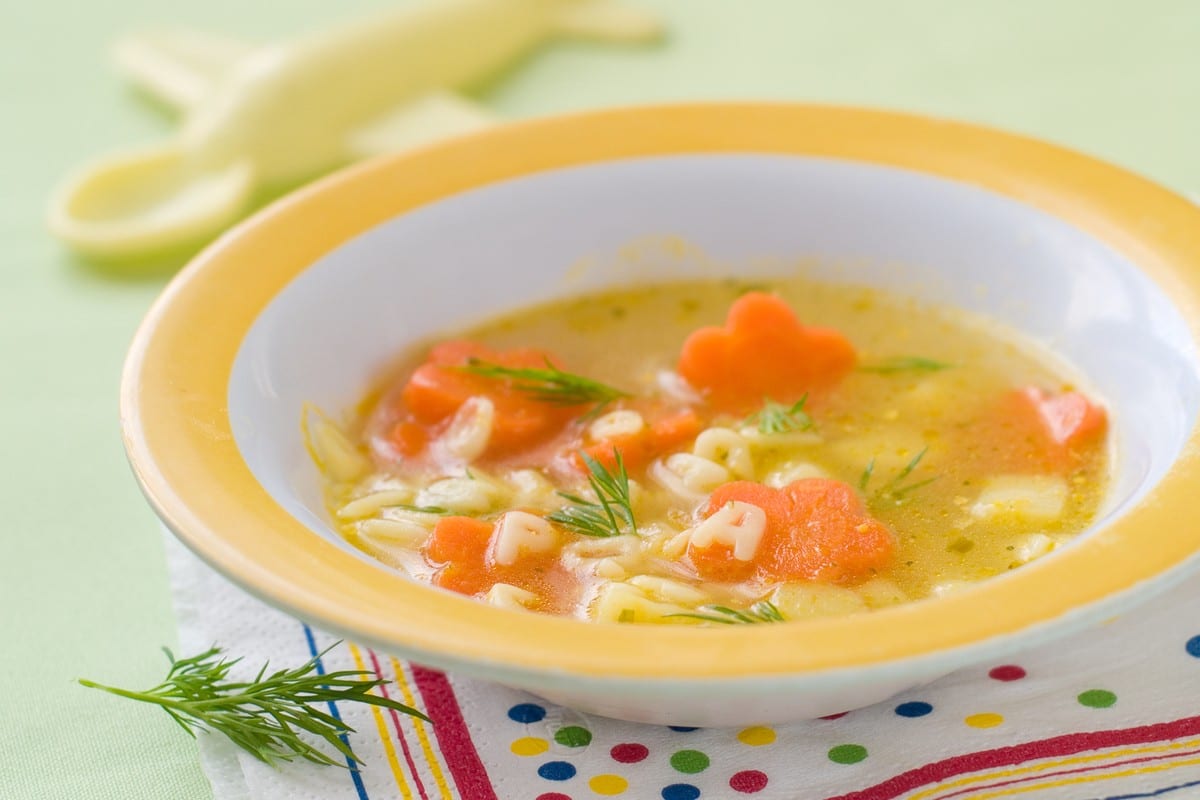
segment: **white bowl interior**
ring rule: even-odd
[[[634,159],[540,173],[459,194],[382,223],[322,257],[291,282],[258,317],[241,346],[231,375],[228,398],[234,436],[250,469],[275,500],[318,534],[346,547],[328,523],[317,473],[302,444],[300,421],[305,402],[337,414],[353,406],[380,371],[411,343],[523,306],[605,287],[714,275],[765,276],[793,273],[799,263],[816,279],[874,285],[929,302],[951,304],[988,315],[1040,341],[1079,368],[1110,408],[1118,462],[1106,515],[1126,510],[1169,469],[1195,419],[1200,401],[1197,355],[1185,323],[1164,293],[1128,260],[1092,237],[1047,214],[976,187],[909,171],[841,160],[761,155],[703,155]],[[681,254],[679,240],[695,248]]]

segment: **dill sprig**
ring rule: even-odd
[[[458,368],[464,371],[490,378],[510,380],[514,388],[541,402],[562,406],[590,404],[596,405],[588,414],[594,415],[614,401],[631,395],[623,391],[591,379],[560,370],[547,359],[545,368],[515,368],[484,361],[477,358],[470,358],[465,366]]]
[[[931,477],[905,484],[903,483],[919,465],[929,449],[926,447],[916,454],[895,476],[874,493],[877,499],[892,500],[898,505],[906,501],[911,493],[936,481],[941,475],[935,475]],[[860,490],[866,491],[874,470],[876,460],[872,459],[860,477],[859,484]]]
[[[562,492],[557,493],[572,504],[548,515],[547,519],[579,534],[596,537],[609,537],[621,535],[627,530],[635,536],[638,532],[632,509],[628,476],[620,451],[615,449],[615,472],[611,472],[602,464],[587,453],[580,454],[589,472],[588,482],[597,498],[594,502],[570,493]]]
[[[446,515],[451,513],[449,509],[438,506],[424,506],[409,504],[393,504],[386,507],[388,508],[417,513],[435,515]]]
[[[388,708],[429,721],[419,710],[370,692],[388,681],[381,679],[362,680],[371,671],[351,670],[321,674],[319,660],[331,647],[301,666],[268,674],[266,662],[251,682],[231,681],[227,674],[241,659],[226,659],[216,645],[199,655],[178,659],[167,648],[163,648],[171,665],[163,682],[145,691],[132,691],[80,679],[80,685],[159,706],[193,738],[198,730],[219,732],[259,760],[270,765],[301,759],[323,765],[343,765],[336,755],[305,741],[304,733],[315,735],[344,757],[360,762],[342,736],[354,730],[343,722],[315,705],[330,702],[358,702]]]
[[[813,419],[803,409],[808,398],[807,393],[790,406],[776,402],[769,397],[765,397],[762,409],[748,417],[745,422],[750,425],[754,425],[761,434],[766,435],[782,434],[810,430],[813,426]]]
[[[859,491],[865,491],[873,475],[875,466],[875,458],[872,458],[868,463],[861,475],[858,484]]]
[[[859,371],[881,374],[892,374],[904,372],[934,372],[952,368],[953,364],[919,356],[901,356],[885,359],[875,363],[858,366]]]
[[[702,606],[698,609],[698,613],[680,613],[668,615],[672,617],[683,617],[697,619],[709,622],[724,624],[744,624],[786,622],[786,619],[780,610],[771,601],[760,601],[753,604],[749,609],[741,610],[719,605],[710,605]]]

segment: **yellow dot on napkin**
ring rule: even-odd
[[[535,737],[524,737],[513,741],[510,748],[513,753],[519,756],[532,756],[539,755],[545,752],[549,749],[549,744],[546,739]]]
[[[752,726],[744,729],[738,733],[737,738],[744,744],[752,746],[759,746],[768,745],[774,743],[776,739],[776,735],[773,729],[763,726]]]
[[[589,781],[589,786],[596,794],[609,796],[621,794],[628,788],[628,781],[624,778],[620,776],[611,774],[602,774],[592,777]]]
[[[964,720],[966,725],[976,728],[989,728],[997,726],[1004,722],[1004,716],[993,713],[981,713],[968,716]]]

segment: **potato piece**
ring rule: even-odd
[[[930,597],[943,597],[960,592],[970,587],[972,583],[966,580],[954,579],[949,579],[938,583],[932,586],[930,592]]]
[[[628,583],[611,582],[602,586],[590,610],[592,618],[598,621],[623,622],[687,623],[696,621],[685,617],[673,617],[670,615],[692,613],[692,609],[671,603],[658,602],[649,598],[643,590]]]
[[[905,592],[894,582],[885,578],[875,578],[859,585],[855,588],[870,609],[880,608],[907,602],[909,599]]]
[[[865,611],[868,605],[861,595],[852,589],[833,585],[813,582],[793,582],[779,585],[769,599],[788,620],[825,616],[837,616]]]
[[[1021,564],[1027,563],[1048,554],[1058,547],[1060,541],[1043,533],[1034,533],[1024,538],[1022,542],[1016,546],[1014,555],[1017,562]]]
[[[1004,517],[1044,522],[1056,519],[1062,514],[1068,494],[1067,484],[1061,477],[1042,475],[1004,475],[989,480],[970,509],[972,517],[983,520],[993,520]]]

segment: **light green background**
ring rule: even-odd
[[[175,640],[159,530],[133,484],[121,450],[115,409],[122,352],[163,279],[117,280],[80,265],[43,232],[42,213],[49,190],[70,166],[111,149],[156,141],[170,126],[121,85],[106,61],[106,47],[119,33],[150,24],[185,25],[262,40],[324,25],[340,16],[389,4],[375,0],[206,0],[189,4],[156,0],[3,1],[0,31],[0,460],[0,542],[0,796],[7,798],[208,798],[193,744],[160,712],[82,689],[72,682],[78,675],[131,686],[155,683],[164,666],[157,648]],[[1177,189],[1200,190],[1200,4],[1192,0],[1074,0],[855,2],[784,0],[639,0],[669,18],[671,42],[652,51],[623,51],[583,44],[553,43],[483,97],[502,114],[521,117],[613,104],[708,98],[771,98],[885,106],[963,118],[1055,140],[1132,168]]]

